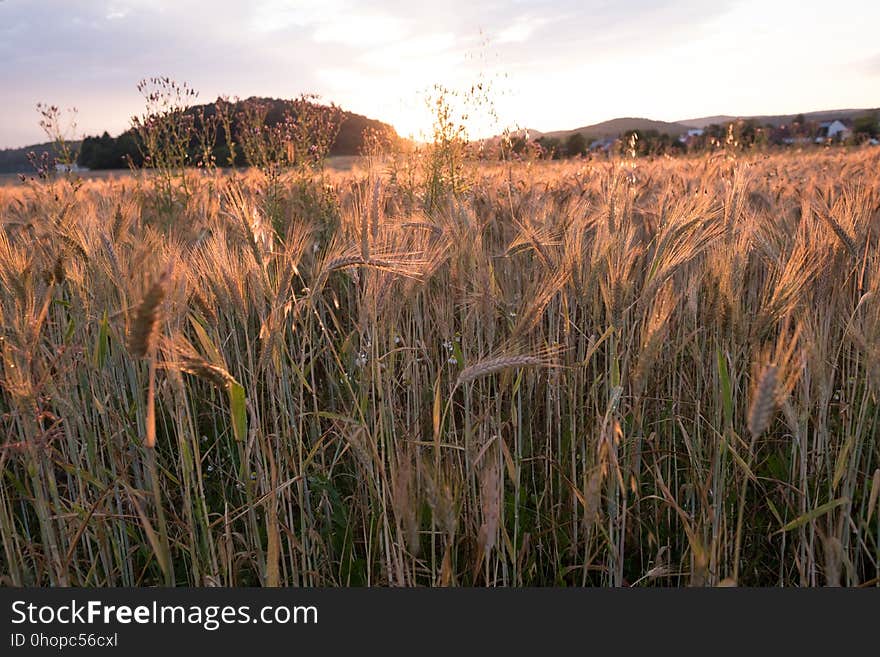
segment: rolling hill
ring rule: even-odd
[[[87,136],[81,141],[68,142],[72,149],[79,152],[79,164],[85,168],[97,170],[127,168],[128,157],[139,167],[142,156],[138,148],[134,130],[128,130],[115,137],[105,133],[100,136]],[[392,125],[359,114],[343,110],[340,118],[339,129],[328,154],[346,156],[360,154],[364,145],[364,132],[368,129],[383,135],[392,144],[400,139]],[[55,154],[55,146],[51,142],[17,148],[0,150],[0,173],[33,173],[33,168],[27,156],[33,151],[38,157],[43,153]],[[256,101],[267,106],[266,125],[274,125],[283,120],[288,107],[287,100],[271,98],[251,98],[246,101],[238,101],[233,107],[233,131],[237,130],[237,112],[242,108],[244,103]],[[225,137],[221,129],[218,133],[214,151],[218,161],[225,164],[228,153]],[[188,113],[203,112],[208,118],[216,114],[216,102],[189,107]],[[240,149],[236,161],[240,166],[245,164]]]
[[[582,133],[586,138],[596,139],[611,138],[616,137],[623,133],[635,130],[645,131],[654,130],[661,134],[668,134],[674,136],[680,136],[688,130],[688,126],[678,123],[673,123],[643,118],[628,117],[614,119],[595,124],[568,130],[562,130],[544,133],[541,135],[563,140],[575,133]]]
[[[719,115],[688,119],[671,122],[636,117],[618,118],[591,125],[587,125],[579,128],[546,132],[531,130],[528,132],[534,139],[543,136],[563,140],[575,133],[580,133],[591,139],[602,139],[618,137],[623,133],[635,130],[655,130],[661,134],[666,134],[676,137],[682,135],[690,129],[701,129],[713,124],[726,124],[740,119],[756,120],[763,125],[768,124],[777,127],[791,122],[799,115],[791,114],[788,115],[769,115],[747,116]],[[878,110],[869,109],[852,109],[826,110],[802,113],[807,121],[819,122],[838,119],[850,120]]]
[[[740,116],[722,115],[683,120],[676,122],[688,128],[704,128],[709,125],[716,124],[725,124],[740,119],[755,120],[764,125],[769,124],[775,127],[792,122],[799,114],[790,114],[786,115],[770,115]],[[869,109],[850,109],[826,110],[803,113],[805,120],[814,122],[831,121],[837,119],[852,119],[877,110],[868,108]]]

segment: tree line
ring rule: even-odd
[[[702,129],[701,134],[686,134],[680,137],[651,129],[626,131],[613,138],[598,139],[583,132],[574,132],[563,138],[544,135],[532,140],[525,133],[510,136],[510,150],[519,156],[558,160],[585,156],[593,151],[609,152],[619,155],[643,156],[652,155],[671,155],[711,151],[720,148],[744,150],[796,145],[833,143],[849,145],[858,145],[880,138],[880,117],[876,111],[844,122],[847,128],[846,136],[828,139],[825,127],[819,122],[807,120],[803,115],[799,115],[789,122],[780,124],[763,123],[755,119],[741,119],[727,124],[712,124]]]

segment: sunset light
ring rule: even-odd
[[[76,647],[126,655],[377,654],[706,654],[749,640],[738,652],[800,657],[816,653],[875,654],[880,582],[880,0],[436,0],[0,0],[0,609],[2,649]],[[827,601],[801,589],[850,588]]]
[[[31,110],[37,101],[79,107],[82,130],[120,132],[138,108],[137,79],[160,72],[190,82],[205,103],[219,95],[289,97],[306,91],[356,112],[390,121],[402,134],[417,136],[431,126],[424,118],[422,94],[435,84],[466,90],[479,76],[504,82],[495,102],[499,123],[547,131],[576,127],[620,116],[640,116],[672,122],[697,116],[771,114],[877,105],[880,62],[875,29],[880,22],[880,3],[842,0],[830,12],[828,3],[748,0],[707,3],[684,0],[595,3],[566,0],[484,4],[454,0],[429,6],[391,1],[366,4],[352,0],[256,0],[245,3],[222,0],[209,5],[191,0],[102,0],[86,3],[8,0],[0,4],[0,82],[6,90],[0,125],[0,146],[19,146],[39,138]]]

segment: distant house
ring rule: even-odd
[[[592,142],[589,147],[591,151],[609,151],[612,147],[618,140],[614,138],[605,138],[603,139],[599,139]]]
[[[60,162],[55,164],[55,168],[56,172],[61,173],[79,172],[88,171],[88,168],[80,167],[77,163],[73,163],[69,165]]]
[[[694,138],[703,136],[705,130],[701,129],[688,129],[686,133],[682,134],[679,138],[680,143],[687,143]]]
[[[820,123],[820,127],[822,130],[822,134],[817,139],[817,143],[826,139],[835,140],[844,140],[850,136],[852,130],[840,120],[833,120]]]

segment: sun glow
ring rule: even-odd
[[[400,136],[420,142],[431,141],[441,118],[450,126],[462,130],[461,135],[470,140],[483,139],[500,134],[506,128],[515,128],[514,124],[504,123],[499,116],[496,100],[490,93],[472,92],[470,86],[463,89],[447,87],[439,84],[431,87],[414,88],[408,97],[402,96],[378,106],[375,113],[394,127]]]

